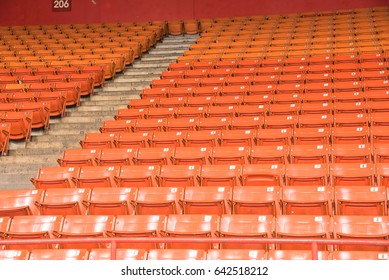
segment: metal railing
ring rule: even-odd
[[[113,238],[75,238],[77,237],[63,239],[59,238],[47,239],[26,239],[20,240],[16,239],[8,240],[0,240],[0,245],[35,245],[80,244],[103,243],[110,244],[111,255],[110,256],[111,260],[116,260],[116,255],[117,245],[121,243],[204,243],[216,243],[253,244],[305,244],[311,244],[312,260],[318,260],[319,245],[348,245],[371,246],[389,246],[389,240],[367,239],[323,239],[301,238],[248,238],[244,237],[240,238],[204,238],[182,237],[153,237]]]

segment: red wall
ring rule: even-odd
[[[223,17],[255,15],[287,13],[330,10],[383,6],[389,5],[389,0],[272,0],[245,0],[241,1],[233,0],[72,0],[72,11],[68,12],[52,12],[52,0],[0,0],[0,25],[21,25],[44,24],[79,23],[122,22],[195,18]]]

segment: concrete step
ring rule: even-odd
[[[123,105],[123,100],[115,100],[108,102],[106,100],[102,100],[94,101],[90,100],[92,101],[84,101],[81,106],[104,106],[108,107],[107,106],[111,107],[112,106],[116,106]],[[130,100],[129,98],[128,100]]]
[[[70,116],[63,119],[61,123],[63,124],[70,123],[100,123],[104,120],[108,119],[112,119],[113,116],[109,115],[109,116],[98,116],[91,117],[93,116],[85,117],[72,117]]]
[[[40,143],[42,142],[63,141],[64,139],[64,135],[43,135],[45,136],[34,137],[32,138],[32,142],[36,142]],[[84,134],[81,134],[79,130],[78,133],[79,134],[67,134],[66,137],[66,142],[72,142],[77,143],[84,138]],[[90,132],[89,130],[88,133]]]
[[[112,117],[116,114],[117,110],[108,110],[104,111],[87,111],[75,112],[71,112],[67,113],[67,116],[70,117],[86,117],[91,116],[101,118],[105,118]]]
[[[71,135],[76,135],[78,134],[82,136],[85,134],[83,133],[97,131],[100,126],[100,124],[99,123],[93,124],[88,123],[84,124],[72,124],[68,123],[66,124],[58,124],[56,128],[50,131],[46,134],[48,137],[53,136],[62,136],[60,137]],[[42,137],[46,137],[44,136],[39,136]]]
[[[18,182],[16,182],[13,180],[0,182],[0,189],[3,190],[14,190],[18,189],[22,190],[29,189],[35,189],[34,185],[29,181],[31,177],[35,177],[35,175],[31,176],[29,175],[24,178],[22,176]]]
[[[128,104],[128,102],[122,105],[109,106],[105,105],[93,105],[89,106],[85,105],[81,107],[80,106],[78,110],[68,110],[66,113],[66,114],[76,112],[96,112],[106,110],[115,111],[119,109],[126,108],[126,107]],[[135,96],[137,97],[138,100],[139,98],[139,96]],[[131,100],[131,98],[127,99],[130,100]]]

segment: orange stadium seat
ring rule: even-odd
[[[117,215],[112,229],[106,229],[107,236],[112,237],[124,238],[125,237],[146,237],[151,239],[154,237],[161,237],[162,231],[166,229],[167,217],[162,215]],[[122,242],[117,244],[117,248],[136,249],[142,249],[146,250],[155,249],[162,249],[164,246],[164,244],[154,243],[146,243]]]
[[[201,238],[216,237],[217,232],[219,228],[219,224],[220,216],[215,215],[189,214],[187,215],[169,215],[166,224],[166,229],[162,231],[162,235],[168,237],[192,237]],[[201,250],[216,249],[218,244],[206,243],[191,243],[188,239],[188,242],[184,243],[167,243],[166,246],[167,249],[194,249]]]
[[[74,188],[51,188],[45,190],[41,197],[36,200],[35,203],[39,211],[39,215],[82,215],[86,213],[86,209],[83,201],[89,199],[90,193],[90,189]]]

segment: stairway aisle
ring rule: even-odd
[[[65,149],[80,149],[79,141],[83,139],[83,135],[88,132],[97,132],[103,121],[114,117],[118,109],[126,108],[130,99],[138,99],[142,89],[149,87],[151,81],[160,77],[161,72],[167,69],[168,65],[176,60],[178,56],[182,55],[197,38],[197,35],[181,35],[179,36],[168,36],[137,60],[122,73],[116,76],[114,80],[106,81],[104,87],[95,89],[95,94],[91,97],[82,98],[81,106],[66,109],[66,117],[59,119],[51,119],[49,131],[33,131],[31,142],[27,143],[11,141],[9,155],[0,157],[0,189],[30,189],[34,188],[29,178],[35,177],[40,167],[47,166],[58,166],[57,160]]]

